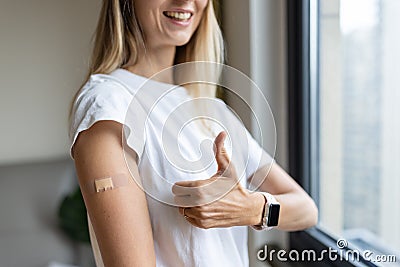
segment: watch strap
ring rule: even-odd
[[[270,208],[269,208],[271,204],[279,205],[279,203],[274,196],[266,192],[260,192],[264,197],[265,201],[264,210],[263,208],[261,224],[259,225],[252,225],[251,227],[256,230],[260,231],[261,230],[268,230],[274,228],[274,226],[268,226],[268,220]]]

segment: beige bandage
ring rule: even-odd
[[[93,193],[99,193],[115,189],[123,186],[127,186],[128,184],[129,175],[125,174],[117,174],[119,175],[115,175],[101,178],[94,179],[94,180],[87,183],[86,188],[88,192]]]

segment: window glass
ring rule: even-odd
[[[319,201],[321,226],[335,234],[345,238],[360,248],[387,248],[399,253],[400,249],[400,0],[324,0],[320,2],[319,21],[319,98],[318,127],[319,149]]]

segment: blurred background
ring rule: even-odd
[[[91,251],[88,243],[74,237],[74,231],[70,234],[62,230],[59,214],[61,204],[65,197],[76,189],[76,181],[73,163],[69,157],[68,122],[68,109],[73,96],[83,81],[90,51],[90,41],[96,23],[101,1],[89,0],[85,1],[13,0],[0,0],[0,74],[1,80],[0,91],[0,120],[1,124],[0,155],[0,266],[59,266],[55,263],[75,264],[85,266],[91,266]],[[69,227],[78,233],[84,225],[79,221],[79,205],[73,204],[64,212],[78,223]]]
[[[90,248],[84,237],[85,225],[80,216],[79,196],[73,194],[76,187],[76,180],[73,162],[69,156],[68,121],[68,113],[72,97],[81,85],[86,74],[91,48],[91,42],[102,0],[62,0],[58,1],[42,0],[0,0],[0,74],[1,80],[0,91],[0,120],[1,124],[0,155],[0,266],[12,267],[37,266],[60,266],[64,264],[84,266],[93,266]],[[250,6],[250,1],[217,1],[216,10],[225,33],[229,54],[229,64],[249,75],[251,74],[251,65],[264,66],[268,71],[268,75],[258,75],[264,79],[270,79],[268,87],[278,89],[269,91],[271,96],[276,95],[275,108],[283,110],[285,69],[284,38],[285,1],[254,1],[265,9],[270,16],[262,18],[265,32],[260,37],[264,43],[267,35],[271,36],[270,47],[265,50],[263,43],[255,43],[250,40],[250,26],[254,17],[250,16],[258,8]],[[250,130],[252,126],[248,110],[237,104],[239,112]],[[258,49],[266,60],[256,62],[250,48]],[[287,239],[280,233],[276,233],[276,239],[283,244]],[[282,139],[282,161],[285,161],[285,140]],[[68,202],[64,211],[60,212],[62,202]],[[238,103],[238,99],[231,98],[232,106]],[[277,125],[284,131],[285,121]],[[243,94],[251,98],[248,91],[244,90]],[[259,241],[260,245],[264,243],[264,238]],[[273,142],[267,138],[266,142]]]
[[[250,232],[249,253],[251,266],[300,266],[294,263],[275,261],[268,263],[257,259],[257,251],[266,244],[288,250],[298,244],[313,247],[312,239],[336,248],[335,243],[339,237],[345,238],[351,247],[362,251],[368,249],[375,253],[396,255],[398,263],[376,262],[369,266],[398,266],[400,246],[400,74],[400,0],[225,0],[217,2],[217,9],[227,45],[227,63],[251,77],[267,97],[274,115],[278,139],[275,158],[314,198],[320,210],[320,223],[316,228],[296,235],[274,231],[263,233]],[[76,191],[76,180],[73,162],[69,157],[68,110],[73,96],[80,86],[86,73],[91,49],[91,40],[102,0],[0,0],[0,124],[0,267],[94,266],[90,247],[87,241],[87,228],[80,196]],[[237,111],[250,131],[256,128],[248,109],[232,96],[227,95],[225,101]],[[251,100],[250,107],[256,111],[263,104],[244,89],[240,94]],[[367,263],[335,263],[327,261],[324,266],[362,266]],[[271,136],[262,136],[264,147],[271,147],[274,141]],[[266,121],[260,121],[262,129],[268,131],[273,125]],[[304,107],[293,115],[293,106]],[[303,154],[291,153],[301,146]],[[293,92],[309,92],[298,97]],[[308,173],[295,170],[311,169]],[[304,149],[309,142],[311,149]],[[301,116],[303,111],[310,117]],[[299,133],[297,126],[305,131]]]

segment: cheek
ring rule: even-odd
[[[144,12],[137,16],[138,22],[143,32],[144,37],[146,42],[152,43],[156,41],[162,36],[163,32],[163,27],[160,22],[160,19],[153,13],[155,12],[151,12],[147,11],[149,12]]]
[[[199,16],[197,16],[196,21],[196,29],[199,24],[202,18],[206,15],[207,9],[207,3],[210,1],[206,0],[198,0],[200,1],[196,1],[197,5],[197,9],[198,13]]]
[[[198,12],[204,14],[206,11],[209,0],[199,0],[200,1],[196,1],[197,9]],[[210,4],[212,4],[211,2]],[[213,0],[210,0],[211,1]]]
[[[145,34],[151,33],[154,29],[159,24],[158,21],[156,11],[156,7],[154,1],[142,0],[137,0],[139,1],[135,1],[135,12],[137,20],[142,29],[144,30]]]
[[[196,3],[197,6],[197,10],[202,11],[200,10],[205,10],[206,7],[209,1],[210,2],[214,1],[212,0],[197,0]],[[211,4],[213,3],[209,3]]]

